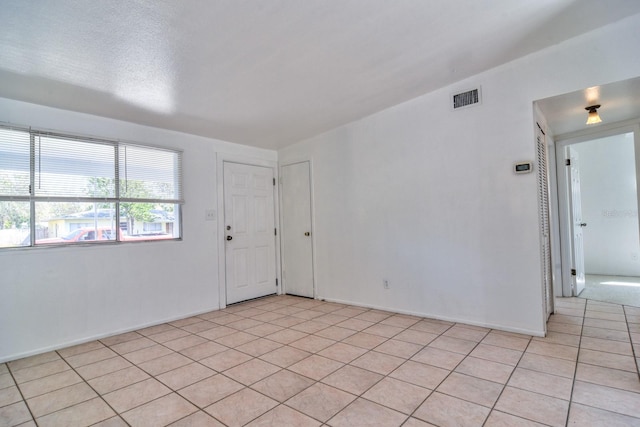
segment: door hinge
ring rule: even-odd
[[[276,288],[278,285],[278,279],[277,278],[275,279],[276,283]]]
[[[277,179],[273,178],[273,186],[277,185],[276,184],[276,180]]]
[[[277,230],[278,229],[274,228],[274,235],[278,236],[277,235]]]
[[[565,165],[568,166],[572,165],[571,164],[571,159],[566,159],[565,161]]]
[[[577,276],[577,272],[576,269],[571,269],[571,275],[573,276]]]

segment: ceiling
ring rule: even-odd
[[[640,118],[640,77],[589,88],[536,101],[545,118],[548,126],[556,137],[587,129],[595,129],[599,126]],[[602,106],[598,110],[602,123],[594,125],[586,125],[587,113],[585,107],[598,104]]]
[[[339,126],[633,14],[640,13],[640,0],[482,0],[105,0],[89,2],[85,0],[3,0],[0,16],[0,96],[265,148],[276,149]]]

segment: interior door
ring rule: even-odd
[[[584,250],[583,235],[583,228],[587,225],[583,220],[582,216],[581,193],[579,159],[577,151],[570,146],[567,149],[570,161],[569,170],[569,186],[570,184],[569,198],[571,219],[570,219],[572,238],[572,276],[574,296],[578,295],[584,290],[585,284]]]
[[[536,142],[538,170],[538,177],[539,209],[542,238],[541,247],[543,282],[545,297],[545,310],[547,321],[554,308],[554,299],[551,267],[552,263],[551,258],[551,244],[550,221],[549,196],[547,145],[545,134],[538,123],[537,129]]]
[[[275,223],[273,169],[266,167],[224,162],[224,192],[225,248],[226,303],[229,304],[276,293]]]
[[[313,262],[312,257],[312,234],[310,178],[310,166],[309,161],[283,166],[281,170],[282,200],[282,252],[283,278],[284,290],[288,294],[314,298]]]

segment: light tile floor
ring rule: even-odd
[[[550,318],[547,338],[532,337],[469,326],[288,296],[273,296],[232,306],[221,310],[15,361],[0,365],[0,426],[8,426],[212,426],[408,426],[640,426],[640,384],[635,357],[640,355],[640,309],[576,298],[557,300],[557,313]]]

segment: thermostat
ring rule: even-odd
[[[529,161],[530,162],[516,162],[514,165],[514,172],[517,174],[521,174],[528,173],[532,172],[533,168],[533,163]]]

